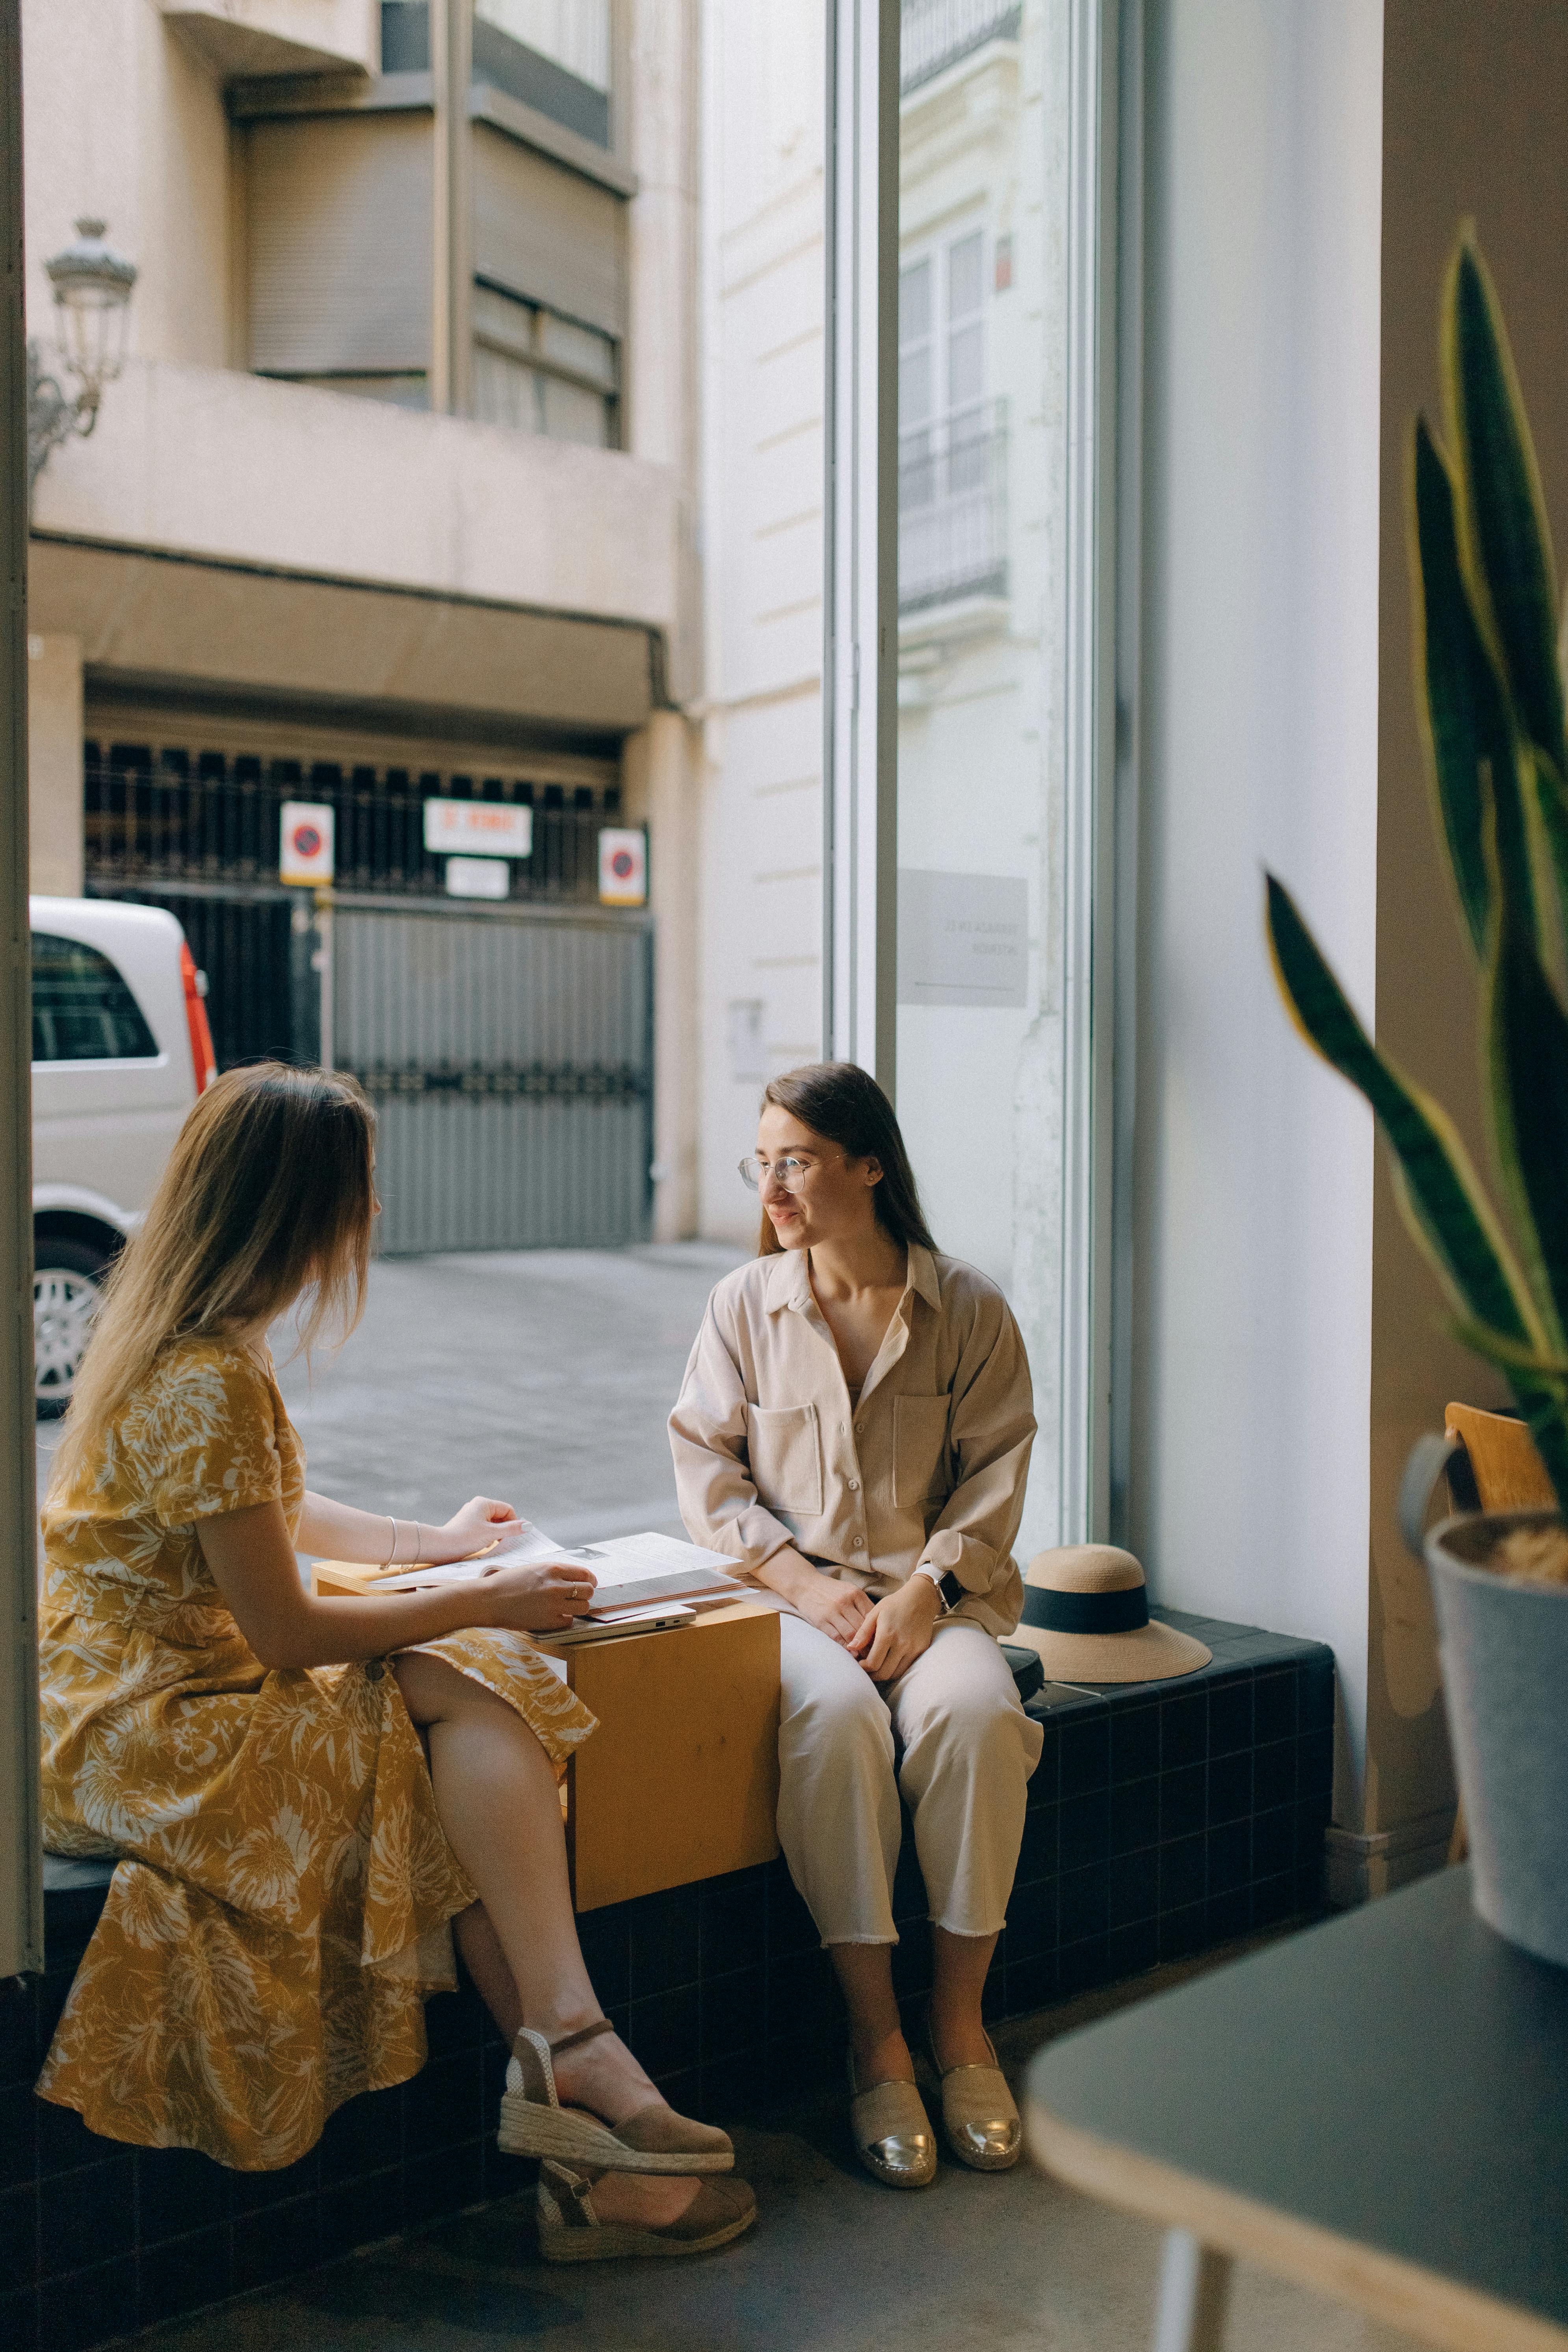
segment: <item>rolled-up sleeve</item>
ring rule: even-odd
[[[1016,1618],[1011,1593],[1017,1574],[1010,1555],[1020,1527],[1029,1458],[1037,1428],[1026,1355],[1017,1324],[1000,1297],[981,1302],[961,1355],[952,1387],[948,1441],[957,1480],[928,1536],[920,1562],[953,1575],[977,1602],[1005,1585],[1010,1600],[989,1630],[1009,1632]]]
[[[681,1390],[668,1423],[680,1517],[692,1540],[733,1557],[744,1574],[754,1575],[766,1560],[795,1541],[791,1532],[759,1501],[749,1467],[745,1386],[736,1355],[721,1325],[711,1298],[690,1353]]]

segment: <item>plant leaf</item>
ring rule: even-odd
[[[1483,1003],[1483,1024],[1494,1139],[1500,1169],[1526,1242],[1527,1272],[1533,1274],[1536,1300],[1553,1310],[1552,1345],[1561,1351],[1568,1327],[1568,1020],[1504,887]]]
[[[1412,539],[1411,563],[1418,719],[1423,722],[1430,778],[1461,911],[1479,959],[1486,954],[1490,887],[1482,840],[1480,770],[1489,769],[1498,814],[1499,855],[1510,862],[1513,885],[1523,902],[1533,909],[1527,828],[1518,792],[1513,735],[1502,688],[1471,609],[1461,565],[1451,477],[1424,420],[1417,417],[1413,432],[1409,487]]]
[[[1563,691],[1556,656],[1556,592],[1551,541],[1535,455],[1496,294],[1467,226],[1457,248],[1445,291],[1440,344],[1450,433],[1459,479],[1459,534],[1472,600],[1511,695],[1518,722],[1565,774]]]
[[[1277,977],[1288,1006],[1306,1040],[1369,1100],[1397,1163],[1401,1201],[1415,1237],[1432,1264],[1451,1302],[1468,1318],[1545,1352],[1546,1342],[1521,1278],[1458,1131],[1443,1108],[1404,1077],[1373,1046],[1284,887],[1271,874],[1267,877],[1268,936]]]

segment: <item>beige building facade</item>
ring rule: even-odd
[[[647,826],[677,842],[692,796],[689,701],[700,671],[696,551],[695,8],[605,0],[371,5],[371,0],[36,0],[24,10],[28,328],[49,366],[56,318],[44,263],[92,215],[138,267],[124,370],[107,392],[94,434],[56,449],[36,487],[30,576],[34,887],[179,898],[194,939],[214,898],[253,930],[280,895],[267,828],[287,798],[336,806],[340,891],[417,907],[437,943],[489,935],[440,928],[441,873],[416,835],[426,798],[492,798],[529,808],[533,855],[510,867],[508,913],[553,926],[542,952],[561,962],[565,924],[639,926],[650,968],[626,977],[615,1017],[572,1039],[426,1036],[405,1055],[499,1091],[637,1092],[647,1113],[636,1230],[679,1233],[693,1223],[690,1083],[679,1015],[690,928],[670,898],[682,862],[651,857],[651,919],[600,907],[595,847],[601,830]],[[221,1052],[225,1003],[250,986],[240,970],[210,972]],[[235,1022],[225,1059],[284,1044]],[[646,1052],[616,1045],[616,1024],[647,1029]]]

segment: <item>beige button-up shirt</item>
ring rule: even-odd
[[[925,1564],[957,1576],[966,1591],[959,1612],[997,1635],[1011,1633],[1022,1613],[1022,1581],[1011,1550],[1020,1522],[1035,1424],[1029,1369],[1021,1336],[1001,1291],[973,1266],[911,1244],[905,1288],[857,1402],[851,1400],[833,1336],[815,1300],[804,1250],[755,1258],[723,1279],[712,1292],[669,1425],[681,1516],[693,1540],[731,1555],[749,1575],[788,1545],[831,1571],[880,1595]]]

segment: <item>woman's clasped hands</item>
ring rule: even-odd
[[[930,1645],[941,1609],[941,1597],[929,1577],[913,1576],[879,1601],[873,1601],[863,1591],[808,1567],[808,1575],[796,1582],[787,1596],[800,1614],[850,1652],[876,1682],[891,1682],[906,1672]]]

